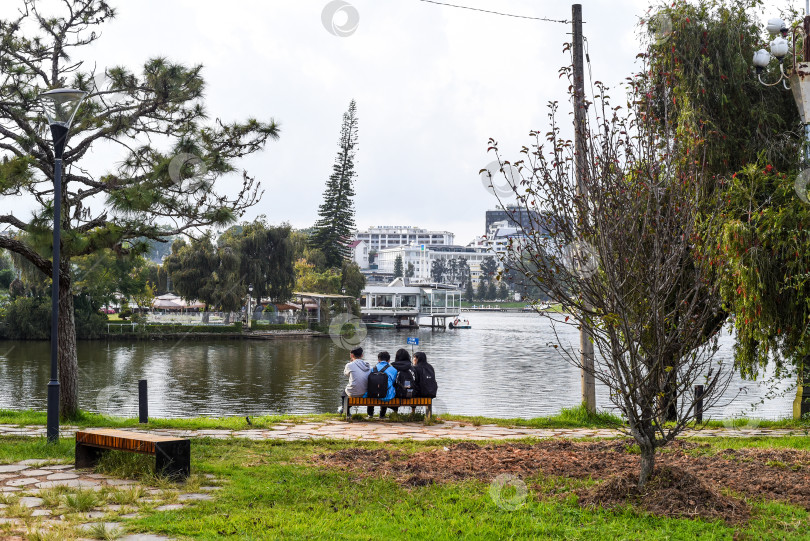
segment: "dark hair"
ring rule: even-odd
[[[409,362],[410,360],[410,355],[408,351],[404,349],[401,348],[396,352],[395,357],[395,362],[406,361],[404,362]]]
[[[382,351],[377,355],[378,360],[388,362],[390,359],[390,354],[386,351]]]
[[[353,355],[357,358],[358,358],[362,357],[363,353],[363,351],[362,347],[358,347],[352,350],[349,352]]]
[[[417,359],[417,364],[427,363],[426,356],[425,352],[418,351],[420,352],[416,352],[413,356]]]

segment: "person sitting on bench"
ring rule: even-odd
[[[388,377],[388,384],[386,396],[383,400],[390,400],[395,397],[394,381],[396,380],[397,370],[389,363],[390,359],[390,355],[387,351],[383,351],[378,354],[378,362],[375,367],[377,371],[381,371],[384,369],[385,373]],[[370,405],[367,409],[367,413],[369,417],[373,417],[374,411],[374,407]],[[386,408],[382,407],[381,408],[380,418],[384,418]],[[368,396],[367,392],[364,396]]]
[[[434,368],[427,362],[425,353],[420,351],[413,354],[413,362],[416,379],[416,389],[415,396],[422,397],[435,398],[437,391],[437,385]]]
[[[363,397],[367,391],[367,386],[368,376],[371,370],[370,364],[362,359],[363,350],[360,346],[350,351],[350,361],[345,365],[344,374],[350,378],[341,396],[341,405],[345,397]],[[338,413],[343,413],[343,405],[338,408]]]

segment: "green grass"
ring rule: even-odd
[[[285,415],[275,415],[255,417],[250,417],[252,425],[248,424],[245,417],[206,417],[175,419],[168,419],[150,418],[148,424],[139,424],[138,419],[130,418],[113,417],[87,412],[81,412],[76,419],[61,422],[82,428],[96,427],[119,428],[143,428],[147,429],[166,428],[194,430],[199,429],[217,429],[240,430],[255,428],[266,428],[281,422],[299,423],[341,418],[339,414]],[[8,424],[20,426],[46,425],[46,413],[32,410],[0,410],[0,424]]]
[[[454,420],[464,422],[469,422],[475,425],[488,424],[509,427],[523,427],[547,429],[562,428],[613,428],[622,425],[622,418],[607,412],[598,412],[594,414],[590,413],[582,406],[571,408],[564,408],[558,415],[528,419],[519,418],[507,419],[499,419],[483,417],[470,417],[447,414],[441,414],[440,417],[445,420]]]
[[[299,423],[343,419],[340,414],[273,415],[250,418],[252,425],[248,425],[244,417],[206,417],[175,419],[150,418],[149,424],[141,425],[136,419],[112,417],[82,411],[76,419],[65,423],[83,428],[96,427],[121,428],[163,428],[195,430],[216,429],[241,430],[255,428],[266,428],[281,422]],[[621,418],[609,412],[588,413],[582,406],[571,408],[565,408],[558,414],[549,417],[500,419],[496,418],[442,414],[438,416],[441,420],[449,420],[478,425],[490,424],[507,427],[521,427],[545,429],[596,428],[615,428],[622,425]],[[0,410],[0,423],[21,426],[46,424],[46,413],[32,410]],[[810,420],[781,419],[783,420],[756,420],[757,426],[764,428],[790,429],[807,436],[810,432]],[[417,415],[410,417],[401,415],[388,420],[419,422],[423,420],[423,416]],[[710,428],[724,428],[723,421],[709,421],[706,426]],[[363,421],[364,415],[357,418]],[[735,419],[736,424],[742,422]]]
[[[331,441],[295,442],[195,439],[192,448],[192,471],[213,474],[223,481],[223,489],[214,493],[215,499],[190,505],[178,511],[158,512],[143,506],[144,517],[124,523],[127,530],[198,539],[304,539],[530,539],[553,538],[590,539],[768,539],[801,538],[810,532],[810,516],[806,510],[783,503],[751,501],[754,516],[746,526],[729,526],[723,523],[652,517],[628,507],[614,512],[580,509],[570,491],[591,482],[544,477],[528,481],[528,499],[513,512],[498,507],[490,495],[489,482],[471,481],[406,489],[389,479],[381,478],[357,480],[353,474],[312,465],[311,456],[350,447],[398,449],[405,454],[439,448],[452,442],[359,443]],[[71,457],[72,447],[60,444],[47,454],[47,443],[33,448],[27,438],[0,437],[0,456],[34,458]],[[733,445],[808,448],[806,438],[762,438],[747,441],[742,439],[706,440],[718,451]],[[119,458],[108,463],[116,468]]]

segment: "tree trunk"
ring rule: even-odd
[[[202,315],[202,324],[206,324],[206,326],[209,322],[209,306],[206,304],[204,308],[204,311]]]
[[[79,411],[78,400],[78,369],[74,312],[74,306],[70,282],[60,280],[59,302],[58,355],[58,377],[60,385],[60,411],[62,419],[70,419],[75,418]],[[65,273],[68,266],[64,266],[61,272]]]
[[[231,317],[232,313],[231,311],[226,311],[224,314],[224,324],[226,325],[230,325],[231,321]]]
[[[641,446],[641,457],[639,481],[638,485],[641,490],[648,481],[653,472],[655,463],[655,447],[651,446]]]

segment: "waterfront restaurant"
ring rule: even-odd
[[[398,278],[386,286],[368,286],[361,292],[360,309],[364,320],[391,323],[401,326],[416,326],[420,324],[419,318],[430,318],[432,327],[438,321],[444,322],[446,318],[459,316],[462,291],[453,286],[442,284],[406,283],[404,279]]]

